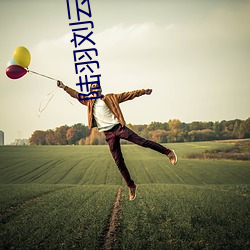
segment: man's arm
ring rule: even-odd
[[[57,82],[57,86],[60,88],[64,89],[70,96],[77,99],[78,101],[79,99],[79,95],[78,95],[79,93],[75,90],[63,84],[64,83],[58,80]],[[83,105],[87,105],[87,101],[89,100],[82,100],[80,101]]]
[[[116,94],[119,103],[134,99],[136,97],[138,97],[144,95],[144,94],[149,95],[152,93],[152,89],[143,89],[141,90],[137,90],[129,92],[125,92],[120,94]]]

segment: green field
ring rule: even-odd
[[[230,147],[233,143],[225,142],[199,142],[197,143],[188,143],[168,144],[167,146],[175,149],[179,157],[179,163],[175,166],[171,166],[166,156],[150,150],[134,145],[122,145],[124,157],[131,174],[138,186],[138,192],[136,200],[131,203],[128,199],[128,191],[106,145],[100,146],[28,146],[24,147],[8,146],[0,147],[0,249],[103,249],[105,245],[105,238],[119,187],[122,186],[122,194],[120,204],[121,211],[115,232],[112,249],[250,249],[250,161],[212,160],[202,160],[188,159],[184,156],[190,153],[197,153],[212,149]]]

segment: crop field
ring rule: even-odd
[[[138,186],[137,197],[133,202],[128,200],[128,191],[112,158],[107,145],[97,146],[7,146],[0,147],[0,249],[135,249],[250,249],[250,161],[187,159],[186,155],[214,149],[225,149],[231,146],[233,142],[203,142],[167,144],[166,146],[174,149],[178,155],[179,163],[175,166],[171,166],[167,157],[151,150],[134,145],[122,145],[125,160],[132,176]]]

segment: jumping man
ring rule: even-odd
[[[83,100],[79,99],[78,92],[65,85],[61,81],[57,81],[57,86],[64,89],[68,94],[77,99],[84,105],[88,106],[88,122],[89,130],[96,126],[100,132],[104,132],[104,134],[114,160],[126,183],[129,188],[129,199],[133,201],[136,197],[136,186],[130,175],[129,171],[126,166],[121,150],[120,139],[124,139],[143,147],[149,148],[165,155],[168,157],[172,165],[177,164],[177,157],[174,151],[164,147],[158,143],[144,139],[125,126],[126,124],[121,110],[119,104],[126,101],[131,100],[144,94],[149,95],[152,93],[152,89],[130,91],[119,94],[109,94],[105,95],[101,98]],[[97,83],[93,83],[89,89],[93,93],[93,97],[102,96],[102,90]]]

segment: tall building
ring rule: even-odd
[[[0,146],[4,145],[4,132],[2,131],[0,131]]]

